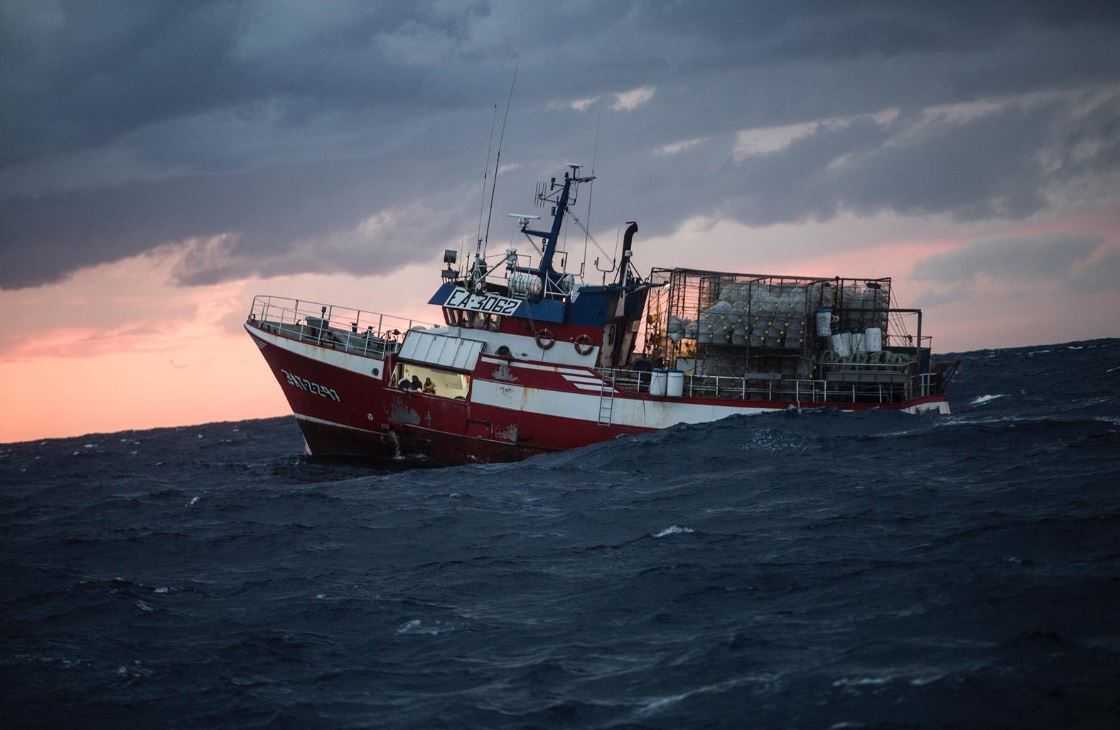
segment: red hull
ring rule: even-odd
[[[285,394],[303,432],[310,452],[317,456],[350,457],[379,461],[402,461],[447,465],[467,463],[515,461],[544,452],[565,450],[653,429],[616,424],[602,424],[582,419],[496,407],[466,399],[452,399],[388,387],[382,362],[365,358],[353,358],[346,368],[322,360],[320,348],[308,349],[308,356],[265,339],[251,325],[248,329]],[[518,368],[519,386],[548,389],[544,392],[563,392],[567,384],[553,371]],[[501,377],[484,359],[477,372],[476,383],[496,384],[488,378]],[[712,407],[744,407],[743,401],[704,399],[689,402]],[[791,404],[781,402],[753,401],[748,404],[755,411],[787,409]],[[899,409],[944,400],[940,395],[889,405]],[[875,408],[874,404],[813,404],[850,410]],[[627,394],[630,401],[658,401],[648,395]],[[357,372],[352,361],[359,361],[365,370]]]
[[[542,452],[571,449],[643,430],[618,426],[601,426],[577,420],[513,412],[491,406],[388,388],[385,381],[343,369],[271,344],[249,330],[292,407],[312,455],[354,457],[376,460],[426,461],[438,464],[517,461]],[[338,395],[338,400],[292,384],[289,373],[312,384],[324,386]]]

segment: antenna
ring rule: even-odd
[[[583,258],[580,268],[580,277],[584,275],[588,251],[588,242],[590,237],[591,217],[591,206],[593,194],[593,188],[597,158],[597,153],[602,114],[602,106],[599,105],[597,115],[597,120],[594,139],[591,169],[591,175],[592,179],[589,184],[587,211],[587,225],[585,229],[585,242]]]
[[[490,132],[488,138],[488,147],[481,177],[480,204],[478,223],[476,234],[476,258],[481,254],[482,238],[482,221],[486,198],[486,187],[489,165],[489,159],[492,151],[493,143],[493,139],[498,111],[498,106],[494,103]]]
[[[493,207],[502,148],[511,104],[519,69],[519,63],[515,69],[508,97],[496,154],[494,178],[492,182],[490,203],[485,232],[483,240],[482,251],[484,257],[488,240],[491,223]]]

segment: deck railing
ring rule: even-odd
[[[429,327],[433,325],[406,318],[313,301],[265,295],[259,295],[254,297],[247,319],[248,324],[263,331],[298,341],[378,359],[398,351],[404,334],[412,327],[418,325]]]
[[[405,333],[414,326],[433,327],[430,323],[342,306],[276,296],[260,295],[254,297],[246,323],[260,330],[297,341],[378,359],[398,351]],[[749,401],[789,401],[799,403],[888,403],[929,395],[939,389],[940,377],[929,372],[911,376],[897,365],[843,363],[845,370],[859,369],[874,376],[877,372],[898,374],[891,382],[841,382],[825,379],[782,379],[764,374],[751,377],[684,374],[683,397]],[[621,392],[649,393],[652,372],[648,371],[598,368],[596,372]]]
[[[933,373],[924,373],[890,383],[853,383],[819,379],[780,379],[684,374],[682,397],[750,401],[789,401],[799,403],[891,403],[933,394]],[[597,373],[621,392],[649,393],[652,372],[621,369],[596,369]]]

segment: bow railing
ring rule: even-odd
[[[432,325],[407,318],[332,304],[326,304],[314,301],[267,295],[259,295],[254,297],[246,322],[251,327],[296,341],[379,359],[397,351],[405,333],[414,326],[432,327]]]

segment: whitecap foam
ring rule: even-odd
[[[910,685],[915,686],[924,686],[937,681],[946,676],[942,674],[935,674],[933,675],[916,677],[910,680]]]
[[[758,429],[751,433],[750,442],[745,445],[745,449],[757,449],[769,451],[798,450],[805,450],[804,440],[799,436],[772,429]]]
[[[970,405],[976,406],[977,405],[982,405],[995,400],[1006,397],[1006,394],[986,394],[977,397],[970,401]]]
[[[924,432],[920,429],[911,429],[907,430],[895,431],[878,434],[878,437],[884,438],[905,437],[921,433]]]
[[[733,678],[718,683],[702,686],[679,693],[650,699],[639,709],[638,714],[643,716],[655,713],[665,708],[697,695],[714,694],[720,694],[746,684],[770,684],[775,681],[776,675],[751,675]]]
[[[690,534],[695,532],[692,528],[684,527],[676,525],[672,525],[658,532],[653,535],[654,538],[660,538],[677,534]]]
[[[924,669],[917,669],[918,673],[912,675],[908,672],[897,674],[889,674],[881,676],[843,677],[832,682],[832,686],[837,688],[876,687],[899,681],[906,681],[910,686],[921,687],[936,682],[945,677],[943,673],[931,672],[928,667]]]
[[[855,678],[842,678],[834,681],[831,686],[835,687],[868,686],[876,686],[885,684],[893,679],[892,677],[859,677]]]
[[[426,625],[419,619],[412,619],[401,625],[397,630],[397,634],[417,634],[435,636],[453,630],[454,627],[437,622]]]

